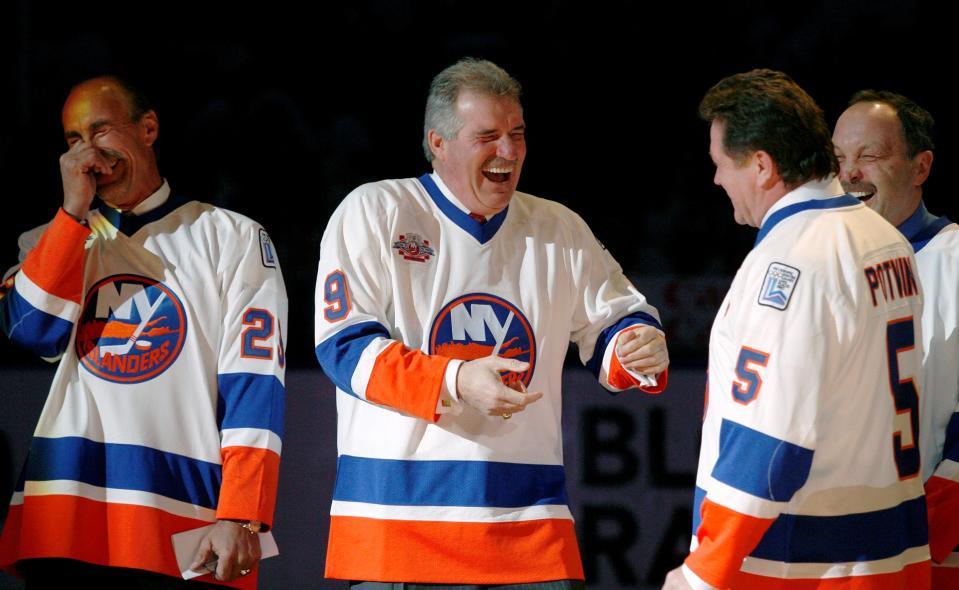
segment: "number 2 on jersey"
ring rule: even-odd
[[[887,325],[887,356],[889,381],[896,412],[894,418],[893,447],[894,457],[900,480],[908,479],[917,475],[920,469],[920,453],[918,444],[919,430],[918,392],[912,378],[900,379],[899,364],[899,353],[914,350],[915,342],[913,317],[890,321]]]
[[[267,309],[249,308],[243,314],[242,322],[245,327],[241,334],[242,347],[241,352],[241,357],[268,360],[273,359],[273,348],[268,342],[274,333],[274,316]]]

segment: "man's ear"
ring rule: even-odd
[[[782,178],[778,171],[778,167],[770,154],[762,150],[757,150],[751,155],[749,165],[756,166],[756,182],[758,187],[764,190],[769,190],[782,180]]]

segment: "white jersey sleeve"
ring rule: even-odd
[[[391,316],[404,310],[393,307],[391,274],[383,258],[391,253],[388,219],[395,209],[398,199],[375,185],[364,185],[349,194],[330,219],[321,244],[315,301],[316,354],[325,372],[339,389],[360,399],[387,406],[432,422],[438,418],[436,409],[449,359],[407,347],[399,330],[402,321],[392,321]]]
[[[217,276],[223,277],[222,334],[218,359],[217,382],[219,395],[218,418],[220,425],[223,468],[223,479],[217,511],[218,518],[271,522],[282,443],[285,400],[285,335],[287,328],[287,297],[277,257],[267,232],[262,227],[236,215],[238,221],[233,244],[224,241],[225,246],[236,248],[237,256],[224,256]]]
[[[613,392],[637,386],[649,393],[660,393],[667,384],[666,372],[659,378],[641,382],[639,375],[630,373],[620,364],[615,352],[618,336],[623,332],[641,325],[651,326],[662,332],[659,313],[633,285],[624,274],[621,267],[605,247],[594,236],[585,222],[576,213],[568,212],[572,225],[571,232],[576,244],[570,266],[579,303],[572,318],[571,341],[578,345],[581,360],[597,377],[602,385]]]

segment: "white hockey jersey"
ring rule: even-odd
[[[562,452],[560,387],[563,361],[570,339],[579,345],[580,357],[614,391],[634,385],[612,353],[618,331],[640,323],[659,327],[658,314],[634,288],[580,218],[560,204],[517,192],[507,208],[481,225],[458,207],[437,175],[425,175],[418,179],[390,180],[361,186],[347,197],[331,218],[322,242],[316,298],[316,353],[326,373],[337,386],[338,436],[338,472],[333,497],[326,575],[334,578],[377,581],[498,584],[584,578],[566,495]],[[474,359],[493,354],[530,362],[529,371],[506,376],[546,395],[510,420],[486,416],[462,404],[460,413],[436,411],[449,359]]]
[[[911,589],[929,587],[929,559],[925,507],[918,449],[922,303],[912,250],[902,236],[871,210],[843,192],[837,180],[809,183],[786,195],[767,212],[754,247],[741,266],[715,319],[710,338],[708,401],[697,480],[693,549],[684,566],[688,578],[711,587],[744,589],[855,588]]]
[[[65,557],[102,565],[142,569],[179,577],[170,535],[205,525],[219,518],[272,522],[284,415],[284,335],[287,310],[285,289],[270,239],[261,227],[243,216],[199,202],[168,198],[168,185],[139,205],[140,216],[121,216],[110,208],[90,212],[86,228],[61,211],[43,231],[25,234],[21,242],[28,251],[1,304],[3,327],[11,339],[48,358],[62,356],[0,539],[0,565],[37,557]],[[233,586],[256,587],[255,575],[238,579]]]
[[[930,548],[934,561],[933,588],[959,588],[959,498],[959,367],[959,226],[945,218],[932,216],[921,203],[916,212],[898,227],[914,247],[920,282],[924,296],[924,308],[922,324],[924,351],[924,387],[921,397],[922,422],[920,439],[929,514]]]

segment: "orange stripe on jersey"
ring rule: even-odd
[[[0,564],[7,566],[20,559],[51,557],[69,558],[100,565],[148,570],[180,578],[170,535],[210,524],[204,521],[177,516],[154,508],[123,504],[110,504],[70,495],[51,495],[46,496],[26,496],[22,505],[12,506],[0,542]],[[251,574],[225,586],[253,590],[256,586],[255,575]],[[202,576],[197,580],[216,583],[211,576]]]
[[[84,243],[90,232],[89,228],[78,223],[61,208],[51,223],[42,235],[37,245],[27,256],[21,268],[34,283],[46,292],[66,300],[79,303],[82,297],[83,264],[85,257]]]
[[[901,571],[893,573],[818,579],[793,579],[773,578],[739,572],[731,586],[737,590],[921,590],[930,588],[931,580],[929,561],[907,565]],[[939,586],[932,585],[935,590],[940,590]]]
[[[932,567],[932,588],[935,590],[959,590],[959,568],[953,567]]]
[[[572,521],[564,519],[553,519],[500,523],[478,523],[388,520],[335,516],[331,518],[330,535],[325,576],[335,579],[419,583],[505,584],[570,579],[584,580],[584,576]]]
[[[932,559],[937,562],[941,562],[959,546],[959,483],[941,477],[933,476],[925,484],[929,529],[929,545]]]
[[[613,387],[617,389],[628,389],[632,387],[637,387],[646,393],[655,394],[661,393],[665,389],[668,382],[668,369],[657,376],[657,386],[649,388],[640,385],[638,381],[624,368],[619,359],[616,350],[620,336],[624,333],[639,327],[638,325],[620,332],[612,344],[613,350],[610,357],[610,365],[607,374],[607,382]]]
[[[450,359],[436,355],[428,355],[418,350],[412,350],[397,342],[390,345],[377,356],[366,390],[366,399],[371,402],[394,408],[433,423],[439,418],[435,412],[442,387],[445,371]]]
[[[707,496],[701,507],[702,521],[696,533],[699,540],[699,546],[685,561],[686,565],[696,573],[702,580],[715,587],[722,588],[730,587],[731,582],[741,566],[743,560],[758,544],[775,519],[764,519],[746,515],[710,501]]]
[[[222,519],[247,520],[258,520],[268,525],[272,523],[275,504],[280,458],[275,452],[265,449],[235,446],[222,448],[222,481],[217,508],[217,518]]]

